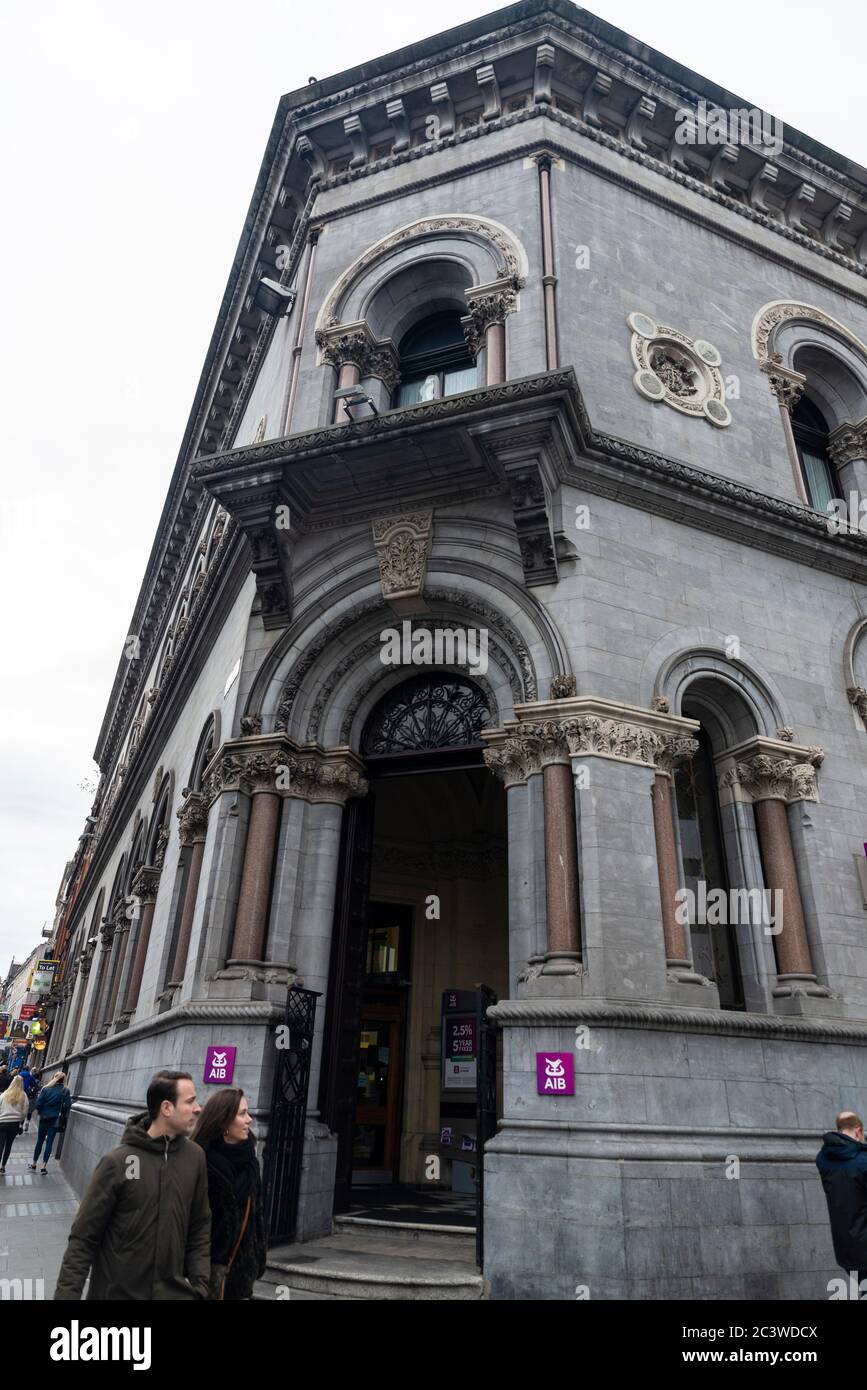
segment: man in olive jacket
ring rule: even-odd
[[[187,1137],[200,1111],[190,1074],[166,1071],[155,1074],[147,1091],[147,1111],[129,1118],[121,1144],[102,1158],[96,1169],[71,1229],[54,1296],[56,1300],[79,1300],[90,1269],[89,1300],[192,1300],[207,1297],[209,1287],[211,1218],[208,1197],[207,1168],[203,1149]]]

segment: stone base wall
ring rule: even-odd
[[[575,1024],[506,1027],[506,1111],[500,1130],[485,1150],[485,1273],[498,1299],[828,1299],[828,1281],[838,1277],[823,1190],[814,1162],[823,1134],[845,1106],[863,1113],[867,1095],[864,1045],[853,1043],[605,1027],[592,1022],[588,1049],[576,1049]],[[535,1052],[547,1050],[571,1052],[575,1059],[575,1095],[556,1099],[536,1095]]]

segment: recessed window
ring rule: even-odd
[[[466,345],[459,312],[444,312],[429,317],[406,334],[400,345],[401,382],[397,390],[396,406],[403,407],[458,394],[474,388],[477,383],[477,369]]]
[[[817,511],[827,513],[829,502],[838,495],[836,474],[828,448],[830,429],[822,412],[808,396],[803,395],[794,408],[791,415],[793,432],[801,464],[804,481],[810,505]]]

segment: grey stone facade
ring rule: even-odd
[[[397,624],[372,523],[403,516],[422,538],[403,576],[420,620],[489,634],[487,765],[506,787],[509,960],[501,958],[502,1115],[486,1153],[485,1272],[497,1298],[823,1298],[836,1269],[813,1154],[839,1108],[867,1108],[867,954],[863,895],[855,863],[867,835],[867,539],[833,533],[806,495],[784,393],[812,392],[831,429],[841,498],[867,479],[867,174],[796,131],[767,161],[748,147],[675,144],[678,112],[702,99],[729,108],[736,98],[562,0],[527,0],[397,55],[318,83],[281,101],[132,624],[137,655],[121,659],[96,751],[103,778],[55,938],[64,964],[49,1061],[69,1061],[76,1103],[62,1161],[79,1189],[161,1065],[200,1072],[207,1043],[238,1046],[237,1079],[265,1136],[285,985],[295,980],[319,992],[298,1238],[328,1231],[338,1143],[318,1110],[333,942],[343,808],[367,789],[361,736],[378,701],[412,672],[381,663],[381,630]],[[730,1008],[677,937],[661,882],[668,838],[679,883],[685,884],[683,825],[654,819],[653,790],[693,748],[700,724],[711,740],[727,880],[731,888],[765,888],[790,851],[803,929],[789,916],[780,938],[748,925],[735,933],[742,1008]],[[397,411],[389,397],[402,335],[432,311],[460,311],[477,350],[477,387]],[[535,1055],[549,1049],[575,1057],[575,1096],[538,1096]],[[571,826],[578,907],[558,906],[552,832]],[[639,384],[630,346],[638,314],[662,377]],[[296,290],[289,314],[266,313],[262,279]],[[349,420],[334,403],[339,384],[371,399]],[[139,862],[154,870],[152,908],[130,890]],[[128,899],[128,933],[99,926]],[[384,880],[383,894],[404,902],[425,896]],[[479,910],[479,953],[497,934]],[[701,412],[722,382],[723,410]]]

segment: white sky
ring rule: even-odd
[[[0,239],[4,272],[0,379],[5,389],[0,563],[3,676],[0,689],[0,972],[33,949],[44,922],[51,922],[63,867],[73,852],[92,798],[76,784],[95,775],[92,754],[174,462],[280,94],[493,10],[490,0],[441,0],[435,5],[283,0],[124,0],[39,0],[38,5],[4,6],[0,91],[0,145],[5,193]],[[598,0],[593,12],[856,161],[867,166],[867,129],[862,118],[866,12],[856,0],[787,0],[782,7],[730,0],[722,6],[647,5],[645,0]]]

